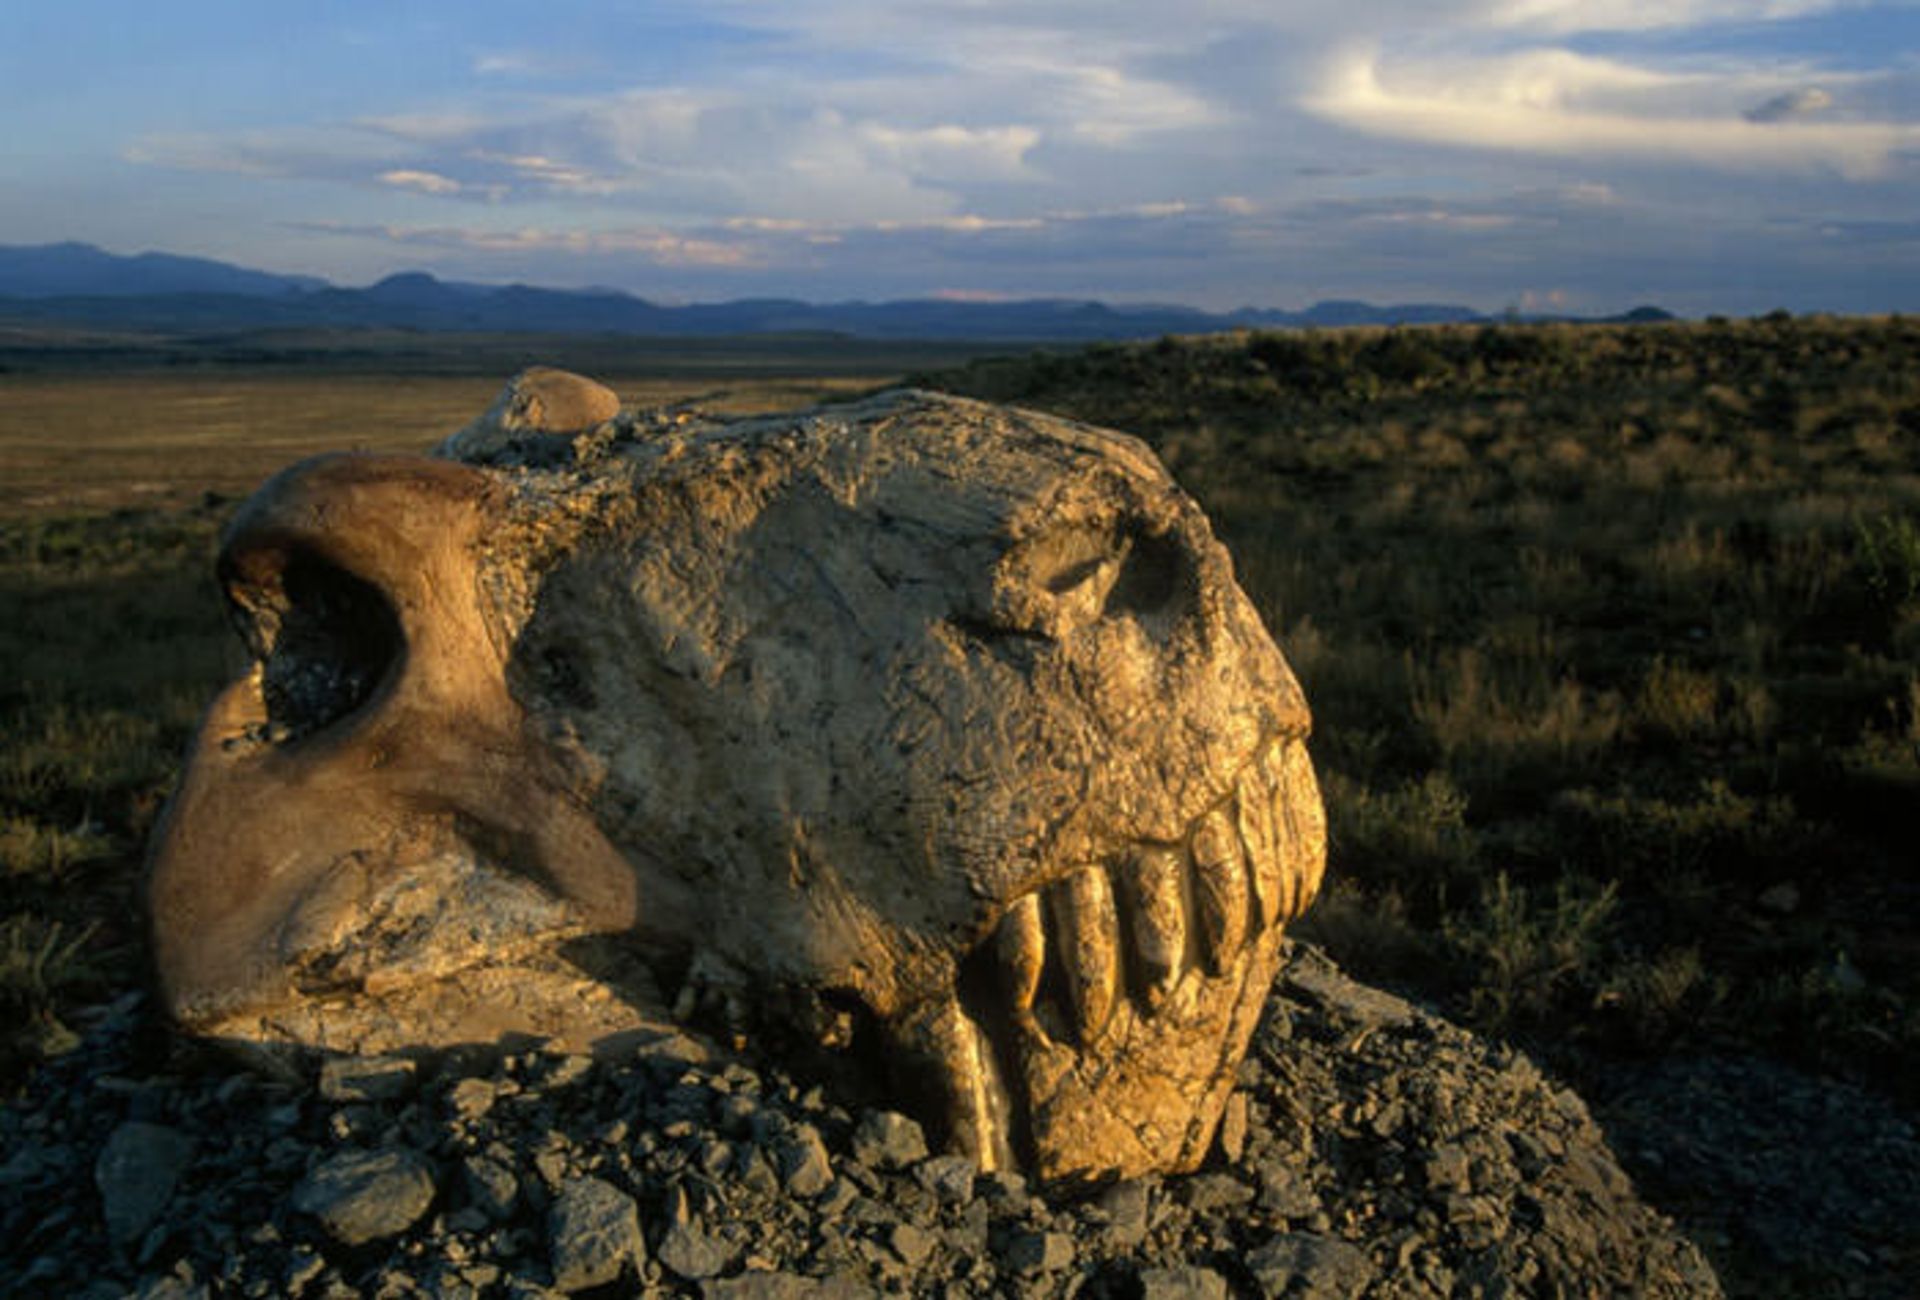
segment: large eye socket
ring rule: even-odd
[[[263,703],[272,735],[283,742],[316,732],[353,713],[371,697],[403,653],[404,639],[395,610],[377,588],[334,564],[305,551],[269,549],[229,554],[222,562],[224,584],[243,636],[261,663]]]

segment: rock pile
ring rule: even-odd
[[[131,997],[98,1018],[81,1049],[44,1072],[0,1118],[0,1270],[22,1293],[87,1297],[299,1296],[535,1297],[596,1292],[759,1300],[868,1294],[1207,1297],[1718,1295],[1718,1282],[1701,1254],[1637,1198],[1580,1100],[1542,1076],[1525,1056],[1485,1043],[1413,1005],[1348,980],[1313,948],[1295,944],[1240,1075],[1216,1149],[1196,1175],[1123,1181],[1076,1200],[1053,1200],[1009,1174],[979,1173],[968,1159],[929,1153],[918,1126],[898,1114],[849,1110],[821,1090],[747,1063],[701,1064],[696,1044],[668,1035],[616,1066],[534,1049],[488,1061],[335,1060],[313,1082],[272,1080],[159,1050],[159,1068],[141,1065],[142,1014]]]

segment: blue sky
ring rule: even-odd
[[[360,284],[404,268],[477,281],[612,286],[664,300],[1053,295],[1289,308],[1330,296],[1605,312],[1652,300],[1684,312],[1920,310],[1920,0],[1185,0],[711,0],[293,4],[72,0],[14,7],[0,30],[0,244],[84,239],[123,253],[158,248]]]

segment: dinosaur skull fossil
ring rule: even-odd
[[[335,456],[295,465],[246,502],[225,536],[219,572],[254,663],[211,707],[155,846],[147,891],[161,991],[186,1028],[225,1039],[359,1052],[493,1040],[510,1031],[609,1040],[661,1011],[585,953],[628,953],[675,979],[723,975],[763,1006],[810,1008],[795,1023],[872,1042],[950,1149],[1057,1181],[1190,1168],[1203,1156],[1279,959],[1280,931],[1317,890],[1326,840],[1301,693],[1197,508],[1139,441],[1051,417],[908,391],[792,416],[725,423],[626,415],[580,435],[492,439],[466,464],[448,458]]]

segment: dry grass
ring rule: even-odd
[[[243,494],[285,464],[325,450],[424,451],[483,410],[498,392],[503,378],[350,374],[315,376],[218,371],[202,374],[0,375],[0,518],[132,508],[178,508],[208,493]],[[692,400],[712,409],[736,413],[798,406],[878,385],[884,376],[860,375],[800,379],[615,377],[604,378],[628,404],[661,405]]]
[[[1920,326],[1911,321],[1769,321],[1625,328],[1481,327],[1224,336],[976,364],[933,382],[1135,431],[1150,440],[1208,510],[1309,693],[1333,836],[1332,891],[1306,923],[1354,969],[1418,986],[1488,1029],[1531,1036],[1545,1050],[1650,1051],[1681,1041],[1776,1051],[1920,1096],[1920,869],[1908,814],[1920,781]]]

